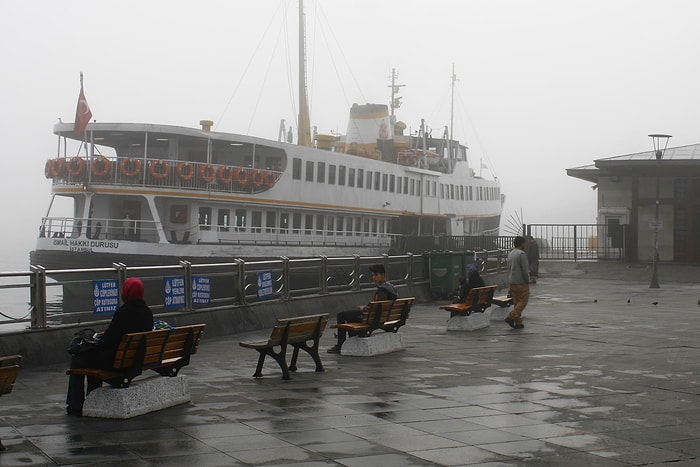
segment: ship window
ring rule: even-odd
[[[432,183],[432,195],[433,197],[437,197],[437,183],[438,182],[434,181]]]
[[[324,215],[318,214],[316,220],[316,234],[319,235],[323,235],[324,233]]]
[[[200,207],[198,215],[198,223],[200,227],[200,230],[210,230],[211,226],[212,209],[209,207]]]
[[[389,178],[389,186],[388,191],[393,193],[394,191],[395,193],[395,175],[391,174]]]
[[[416,184],[416,196],[421,196],[421,186],[422,188],[421,182],[419,179]]]
[[[343,230],[344,218],[340,216],[337,216],[335,220],[336,224],[335,225],[336,235],[343,235]]]
[[[359,188],[363,188],[364,176],[364,169],[357,169],[357,187]]]
[[[379,221],[375,218],[372,218],[371,220],[371,224],[372,236],[377,236],[378,222]]]
[[[287,213],[280,213],[280,233],[282,234],[286,234],[288,233],[289,223],[289,214]]]
[[[399,177],[396,177],[396,193],[401,193],[402,191],[402,180],[403,180],[401,176],[397,176]]]
[[[331,184],[335,184],[336,182],[336,166],[334,165],[329,165],[328,178],[328,183]]]
[[[326,221],[326,235],[334,235],[334,223],[335,219],[334,216],[327,216]]]
[[[235,219],[234,217],[235,224],[235,231],[241,232],[245,232],[246,228],[246,209],[235,209]]]
[[[382,191],[385,191],[385,193],[388,189],[388,174],[384,173],[383,175],[382,173]]]
[[[459,185],[459,198],[460,200],[464,200],[464,186]]]
[[[364,234],[365,236],[369,236],[370,228],[370,220],[369,218],[365,218],[364,221]]]
[[[410,180],[410,194],[412,197],[415,193],[415,181],[412,177]]]
[[[345,185],[346,177],[346,166],[340,165],[338,168],[338,185],[344,186]]]
[[[270,170],[279,172],[282,171],[282,163],[281,158],[277,157],[268,157],[266,160],[266,170]]]
[[[469,200],[473,200],[473,187],[471,186],[468,187],[469,196]]]
[[[372,171],[367,171],[366,180],[366,188],[368,189],[372,189],[372,179],[373,175]]]
[[[187,216],[188,212],[186,205],[171,205],[171,212],[170,219],[173,224],[184,224],[188,222]]]
[[[228,232],[230,225],[230,210],[226,209],[218,209],[218,221],[217,223],[219,227],[220,231]]]
[[[345,223],[345,231],[347,236],[351,236],[352,235],[353,227],[353,218],[351,217],[347,217]]]
[[[251,216],[251,223],[252,229],[250,230],[254,233],[259,233],[261,232],[262,222],[262,212],[258,211],[252,211]]]
[[[356,217],[355,220],[354,231],[355,229],[355,235],[357,236],[361,235],[362,227],[362,222],[361,217]]]
[[[325,183],[325,174],[326,166],[325,162],[318,162],[317,173],[317,182],[321,183]]]
[[[453,184],[450,184],[450,199],[455,199],[455,192],[454,188],[455,188]]]
[[[379,233],[381,234],[385,234],[386,232],[386,221],[385,219],[381,219],[379,222]]]
[[[355,168],[349,168],[348,171],[348,186],[350,187],[354,187],[355,185]]]
[[[298,234],[300,233],[301,225],[301,214],[299,213],[293,213],[292,222],[292,229],[293,234]]]
[[[409,192],[409,186],[408,177],[403,177],[404,179],[403,183],[404,187],[403,193],[406,194],[410,193]]]
[[[313,216],[312,214],[308,214],[306,215],[305,216],[305,229],[304,233],[307,235],[311,235],[313,227]]]
[[[312,161],[307,161],[306,164],[306,181],[308,181],[312,182],[314,179],[314,162]]]
[[[301,166],[302,166],[301,162],[302,162],[300,158],[295,158],[293,159],[292,168],[292,176],[294,180],[300,180],[301,178]]]
[[[272,211],[267,211],[266,214],[266,231],[267,233],[271,233],[275,232],[276,222],[276,212]]]
[[[381,173],[379,172],[375,172],[374,175],[374,190],[380,190],[381,178]]]

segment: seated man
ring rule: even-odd
[[[373,296],[371,301],[395,300],[399,297],[396,289],[393,285],[385,280],[385,269],[383,264],[376,264],[369,267],[372,277],[373,282],[378,286]],[[362,314],[367,305],[361,305],[355,310],[342,311],[337,314],[337,323],[341,324],[353,322],[362,322]],[[347,330],[339,328],[337,331],[337,344],[327,350],[330,353],[340,353],[341,348],[347,336]]]

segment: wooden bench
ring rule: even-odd
[[[22,359],[21,355],[13,355],[9,356],[4,356],[0,357],[0,396],[11,392],[14,386],[19,368],[19,364]],[[6,449],[0,440],[0,451],[4,451]]]
[[[142,374],[144,370],[152,370],[164,376],[176,376],[181,368],[189,364],[191,355],[197,352],[198,346],[205,323],[195,325],[183,326],[172,329],[164,329],[126,334],[122,338],[116,353],[112,369],[84,368],[77,368],[66,371],[66,375],[80,375],[94,377],[106,382],[116,388],[124,388],[129,386],[134,378]]]
[[[344,329],[361,337],[369,337],[373,331],[380,329],[386,332],[392,332],[396,333],[401,326],[405,325],[411,306],[415,300],[414,296],[409,298],[400,298],[395,300],[379,301],[370,302],[363,311],[361,322],[349,323],[332,324],[330,328]]]
[[[260,354],[254,376],[256,378],[262,377],[262,369],[266,355],[272,357],[279,365],[282,371],[284,380],[291,380],[289,372],[298,370],[296,364],[300,348],[306,351],[312,358],[316,366],[315,371],[320,372],[324,370],[319,354],[319,341],[330,317],[327,313],[290,318],[278,319],[271,332],[270,337],[266,340],[240,342],[240,346],[257,350]],[[293,346],[293,353],[290,365],[286,363],[287,345]],[[280,349],[275,351],[276,346]]]
[[[473,313],[479,312],[483,312],[492,305],[494,293],[497,287],[496,285],[482,287],[470,289],[469,293],[464,302],[440,306],[441,309],[451,312],[451,317],[458,316],[468,316]]]
[[[513,305],[513,300],[511,296],[505,295],[506,296],[493,297],[492,302],[494,304],[498,306],[506,308],[512,305]]]

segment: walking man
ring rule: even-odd
[[[514,306],[505,321],[514,329],[520,329],[524,328],[521,315],[528,302],[529,296],[529,288],[530,278],[528,260],[525,250],[526,240],[523,236],[516,236],[513,242],[514,247],[507,258],[509,273],[509,290],[508,295],[512,297]]]

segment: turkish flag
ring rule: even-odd
[[[78,136],[82,136],[87,125],[92,117],[92,113],[88,104],[85,97],[82,85],[81,84],[81,88],[79,98],[77,105],[74,126],[74,131]]]

